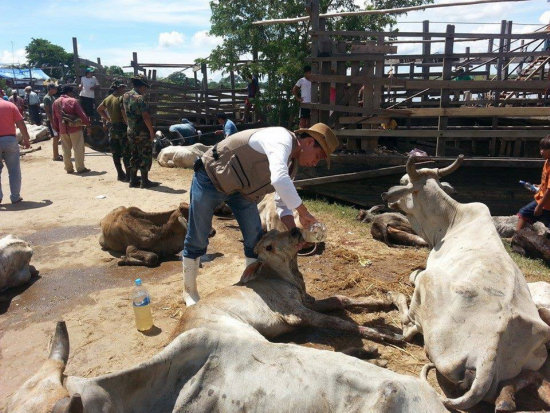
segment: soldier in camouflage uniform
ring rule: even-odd
[[[144,99],[143,95],[148,91],[149,85],[146,78],[140,75],[137,75],[131,78],[133,89],[123,95],[123,105],[128,127],[127,132],[131,155],[130,160],[130,180],[129,187],[138,187],[137,172],[139,170],[141,174],[141,188],[147,188],[159,185],[159,183],[148,181],[148,172],[152,163],[152,143],[154,139],[154,131],[152,126],[149,108]]]
[[[127,126],[122,112],[124,111],[123,107],[122,96],[125,90],[126,86],[123,82],[116,80],[112,83],[110,90],[111,94],[102,101],[97,110],[103,120],[109,127],[109,142],[114,164],[117,171],[119,181],[129,182],[130,156],[130,150],[127,137]],[[122,170],[121,159],[122,159],[126,173]]]

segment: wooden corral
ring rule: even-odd
[[[247,89],[235,87],[235,73],[237,66],[228,68],[232,85],[230,89],[212,89],[208,88],[207,64],[184,63],[180,64],[146,63],[138,61],[138,52],[133,52],[129,67],[133,69],[134,74],[142,74],[146,76],[151,86],[146,98],[151,109],[153,124],[156,129],[166,129],[173,124],[180,123],[181,119],[185,118],[199,126],[201,130],[208,132],[217,128],[216,123],[216,114],[221,112],[225,113],[233,120],[239,121],[239,129],[249,129],[257,119],[247,119],[250,123],[242,122],[245,109],[245,100],[247,96]],[[73,37],[73,49],[75,61],[75,66],[79,69],[88,66],[97,69],[94,73],[101,85],[101,89],[96,98],[98,104],[107,95],[111,81],[118,76],[107,75],[99,57],[96,62],[78,57],[77,39]],[[181,71],[191,70],[193,74],[192,83],[188,86],[182,86],[157,79],[157,70],[161,68],[177,69]],[[248,61],[239,61],[238,65],[248,64]],[[82,74],[77,73],[77,78]]]
[[[321,18],[317,29],[311,32],[313,46],[311,60],[313,71],[312,103],[301,105],[312,109],[312,122],[321,121],[335,126],[336,132],[348,150],[374,151],[379,142],[416,142],[428,147],[427,153],[443,156],[447,154],[450,146],[470,155],[483,156],[538,156],[537,141],[550,132],[548,121],[550,114],[550,87],[548,76],[550,64],[550,50],[546,50],[548,36],[547,27],[542,27],[530,33],[512,34],[513,22],[502,20],[500,33],[489,34],[455,33],[455,25],[448,25],[445,32],[431,32],[429,21],[423,22],[423,30],[416,32],[372,32],[324,31]],[[399,48],[402,43],[415,44],[422,50],[421,54],[399,54]],[[330,87],[336,88],[336,102],[330,103]],[[443,43],[443,53],[434,53],[436,43]],[[476,49],[485,48],[486,52],[470,52],[470,47],[475,45]],[[457,72],[462,67],[463,75]]]

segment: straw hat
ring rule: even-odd
[[[305,128],[299,129],[294,132],[297,134],[306,134],[310,136],[317,141],[325,153],[327,162],[327,167],[330,168],[330,156],[339,145],[339,141],[330,127],[323,123],[317,123],[309,128]]]

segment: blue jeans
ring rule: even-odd
[[[543,209],[542,214],[538,216],[533,215],[536,207],[537,207],[537,201],[533,201],[528,204],[524,206],[519,210],[518,215],[525,219],[528,223],[542,222],[545,226],[550,227],[550,210]]]
[[[10,190],[11,193],[10,198],[12,202],[18,201],[20,197],[21,183],[20,154],[19,146],[15,136],[4,136],[0,138],[0,176],[2,171],[4,162],[8,170]],[[0,181],[0,199],[3,198],[2,190]]]
[[[204,170],[200,168],[194,175],[191,186],[190,195],[190,204],[188,228],[184,243],[183,257],[195,259],[205,254],[208,246],[208,236],[211,230],[214,209],[222,202],[226,202],[235,216],[240,227],[244,241],[244,252],[246,257],[255,258],[254,247],[263,234],[257,204],[246,199],[238,192],[228,195],[217,190]]]

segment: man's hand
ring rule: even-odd
[[[304,229],[308,229],[318,220],[312,215],[311,215],[303,203],[295,209],[297,211],[299,215],[299,219],[300,223]]]
[[[30,141],[28,139],[24,139],[23,141],[23,145],[22,145],[24,149],[29,149],[31,145],[30,146]]]
[[[542,214],[543,210],[542,206],[542,202],[538,204],[534,211],[534,215],[536,216],[540,216]]]
[[[224,131],[222,130],[216,130],[215,133],[217,135],[223,135],[224,133]]]

